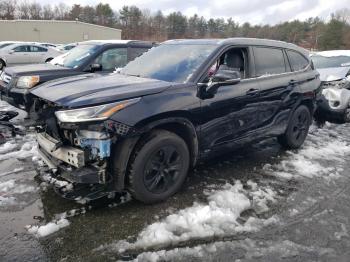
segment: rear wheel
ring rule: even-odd
[[[138,200],[145,203],[154,203],[162,201],[166,199],[178,191],[185,180],[189,168],[190,160],[190,155],[187,145],[184,140],[175,134],[164,130],[155,130],[138,145],[131,159],[131,163],[130,167],[128,180],[129,184],[128,188],[133,197]]]
[[[0,60],[0,71],[3,70],[6,65],[4,61],[1,59]]]
[[[278,137],[279,143],[283,146],[290,149],[295,149],[300,147],[304,142],[308,133],[311,122],[311,116],[310,111],[305,105],[301,105],[294,111],[287,128],[286,133]]]

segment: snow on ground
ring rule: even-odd
[[[211,244],[195,246],[195,247],[176,248],[172,250],[163,250],[152,252],[145,252],[138,255],[134,261],[135,262],[145,262],[170,261],[180,261],[193,260],[190,258],[197,258],[199,262],[201,260],[215,261],[222,260],[216,258],[216,254],[225,254],[227,250],[234,250],[241,254],[246,254],[240,258],[242,259],[252,261],[264,259],[261,261],[271,261],[270,259],[274,260],[278,258],[281,260],[286,259],[290,259],[294,260],[300,253],[309,254],[316,258],[321,256],[329,258],[335,258],[335,251],[330,248],[323,248],[311,246],[302,246],[292,241],[286,240],[279,242],[268,241],[258,242],[249,238],[241,241],[231,242],[218,242]]]
[[[5,180],[9,175],[21,172],[21,171],[25,172],[22,167],[14,164],[8,166],[6,171],[2,170],[0,174],[0,206],[3,207],[13,206],[21,204],[16,200],[19,198],[24,198],[20,196],[29,193],[37,192],[38,188],[34,185],[33,186],[33,181],[28,181],[24,178],[15,179],[11,179]],[[13,162],[15,163],[22,164],[18,161],[22,161],[26,159],[31,159],[32,161],[36,161],[38,156],[37,151],[37,145],[34,134],[29,133],[24,136],[18,136],[11,139],[5,143],[0,146],[0,161],[2,164],[6,162],[15,160],[18,162]],[[6,106],[3,102],[0,105],[0,110],[4,108],[10,108],[10,106]]]
[[[339,171],[343,171],[338,167],[344,160],[344,156],[350,153],[350,145],[342,134],[333,130],[334,125],[328,125],[322,129],[317,129],[313,126],[305,143],[301,149],[296,151],[288,151],[287,156],[276,165],[267,164],[262,168],[269,174],[280,178],[289,179],[295,178],[295,179],[316,177],[333,178],[339,176]]]
[[[278,197],[276,192],[267,186],[261,186],[250,180],[244,187],[238,179],[234,185],[227,184],[221,189],[207,192],[207,203],[195,203],[190,207],[178,211],[166,217],[160,221],[146,226],[137,236],[134,242],[123,240],[108,245],[100,246],[97,250],[108,250],[119,253],[123,253],[130,250],[153,249],[175,246],[182,242],[213,237],[229,236],[239,232],[249,232],[256,231],[270,223],[279,223],[278,218],[273,216],[268,219],[260,219],[252,215],[242,223],[241,213],[252,208],[257,215],[268,211],[270,203],[276,202]],[[343,135],[333,130],[334,125],[328,125],[323,129],[318,129],[313,126],[305,144],[300,150],[287,152],[276,164],[266,164],[263,169],[268,174],[284,179],[309,179],[322,176],[331,179],[336,178],[342,170],[339,166],[344,160],[344,156],[350,154],[350,146]],[[149,261],[158,261],[158,253],[147,253],[150,257]],[[185,249],[189,252],[199,253],[197,249]]]
[[[248,186],[250,190],[245,190],[241,182],[237,180],[234,185],[226,184],[222,189],[215,191],[207,192],[207,196],[208,203],[194,203],[193,206],[186,208],[168,216],[164,219],[147,226],[138,236],[136,241],[132,243],[123,240],[116,243],[105,246],[100,246],[100,250],[111,249],[119,253],[125,252],[127,250],[134,249],[157,248],[176,244],[195,239],[203,239],[211,237],[221,237],[231,235],[238,232],[250,232],[259,230],[260,228],[269,224],[278,222],[274,216],[269,219],[261,219],[254,217],[249,217],[245,222],[237,220],[243,211],[259,207],[266,210],[268,201],[275,201],[275,193],[269,188],[259,188],[255,183],[250,181]]]
[[[65,227],[69,226],[69,221],[65,218],[64,217],[58,220],[54,221],[53,221],[41,226],[27,226],[27,229],[29,233],[34,235],[38,237],[45,237],[51,234],[56,232]]]

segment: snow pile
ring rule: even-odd
[[[24,184],[19,184],[13,179],[3,182],[0,181],[0,206],[12,206],[17,204],[15,195],[33,192],[34,192],[38,189],[37,188],[33,186]]]
[[[35,136],[31,134],[24,136],[23,139],[24,143],[19,150],[15,150],[20,146],[14,141],[11,141],[7,142],[0,147],[0,160],[6,160],[12,158],[21,159],[25,159],[31,157],[35,157],[38,155],[37,150],[37,143],[35,139]]]
[[[251,182],[252,192],[244,189],[241,181],[236,181],[235,185],[226,184],[222,190],[215,191],[208,195],[208,204],[200,204],[196,203],[192,206],[177,212],[168,216],[164,219],[148,226],[139,234],[135,243],[130,243],[124,240],[98,249],[110,248],[120,253],[124,252],[131,249],[150,248],[155,248],[175,244],[193,239],[200,239],[212,237],[221,237],[244,231],[255,231],[268,224],[277,222],[274,217],[266,220],[253,217],[249,217],[245,223],[237,221],[243,211],[253,208],[253,203],[262,205],[266,205],[269,199],[273,199],[275,194],[267,190],[258,189],[255,183]]]
[[[277,177],[288,179],[302,177],[310,178],[315,177],[322,176],[326,177],[326,175],[333,176],[338,176],[338,171],[334,164],[334,161],[340,163],[344,161],[344,156],[350,153],[350,145],[345,140],[340,133],[333,134],[331,126],[325,129],[319,129],[312,131],[309,135],[307,140],[302,148],[296,152],[288,151],[287,156],[282,161],[275,165],[267,164],[263,167],[265,171]],[[333,162],[331,166],[329,161]]]
[[[16,199],[13,197],[5,197],[0,195],[0,207],[3,206],[12,206],[17,204]]]
[[[56,232],[65,227],[69,226],[70,223],[69,222],[66,218],[62,217],[62,218],[56,221],[49,222],[48,224],[40,226],[26,226],[27,229],[29,233],[34,235],[37,237],[45,237],[51,234]]]

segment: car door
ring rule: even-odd
[[[32,45],[30,47],[30,58],[32,63],[43,63],[45,62],[48,49],[43,47]]]
[[[266,136],[277,135],[283,133],[287,125],[289,114],[297,100],[297,97],[293,95],[294,91],[298,89],[299,82],[295,75],[291,70],[289,63],[284,50],[282,48],[266,47],[253,47],[255,68],[255,77],[259,78],[260,90],[260,97],[259,97],[261,108],[258,114],[258,129],[261,135]]]
[[[256,128],[257,119],[257,113],[259,110],[259,79],[250,77],[249,72],[245,72],[243,77],[238,84],[221,86],[213,97],[201,99],[201,111],[200,142],[201,152],[208,153],[214,153],[222,150],[226,148],[230,148],[241,145],[245,139],[249,138]],[[245,56],[245,70],[249,71],[251,67],[250,63],[252,55],[249,48],[244,48]]]
[[[10,64],[26,64],[31,63],[30,56],[30,46],[28,45],[19,45],[10,50],[8,55],[7,58],[7,63]]]

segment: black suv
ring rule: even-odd
[[[154,44],[151,42],[131,40],[98,40],[92,41],[81,42],[77,47],[45,64],[35,64],[22,66],[8,67],[0,74],[0,83],[1,99],[6,101],[19,108],[29,111],[33,102],[29,90],[33,87],[51,80],[66,77],[85,74],[85,77],[89,77],[88,73],[99,72],[99,74],[109,73],[119,68],[123,67],[129,62],[151,48]]]
[[[76,187],[86,183],[106,192],[121,192],[127,189],[135,199],[148,203],[164,200],[179,190],[186,177],[188,170],[201,160],[261,139],[276,137],[281,144],[288,148],[299,148],[306,138],[315,108],[316,91],[320,84],[319,75],[314,69],[305,50],[294,45],[279,41],[239,38],[222,40],[174,40],[165,42],[132,61],[118,74],[77,81],[63,80],[58,83],[45,84],[31,91],[41,104],[38,114],[43,121],[37,135],[40,153],[42,157],[57,177],[73,182]]]

